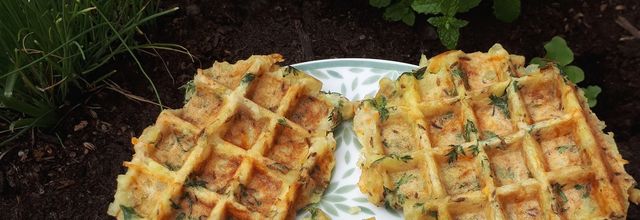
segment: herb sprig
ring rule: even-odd
[[[408,163],[408,161],[413,159],[414,158],[410,155],[400,155],[393,153],[392,153],[379,158],[372,162],[372,166],[374,164],[376,164],[388,158],[404,162],[404,163]]]
[[[464,131],[462,135],[465,141],[467,142],[471,141],[471,134],[473,133],[477,133],[478,131],[474,123],[471,121],[467,119],[467,120],[464,126]]]
[[[460,145],[450,145],[451,149],[450,150],[446,155],[448,158],[448,163],[451,164],[455,162],[458,158],[460,154],[466,156],[466,154],[463,147]]]
[[[380,98],[376,98],[368,100],[371,105],[378,111],[380,119],[381,122],[386,121],[384,120],[388,119],[390,113],[388,108],[387,105],[387,101],[386,97],[382,96],[378,97]]]
[[[425,66],[410,72],[403,72],[398,79],[399,79],[404,75],[409,75],[414,77],[419,80],[423,79],[427,69],[427,66]]]
[[[489,98],[490,98],[491,105],[495,106],[494,107],[494,111],[495,113],[495,108],[497,108],[503,113],[506,118],[510,118],[510,112],[508,104],[508,95],[506,92],[504,95],[500,96],[496,96],[492,94]]]

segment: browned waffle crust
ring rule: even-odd
[[[162,111],[155,124],[147,128],[139,138],[133,140],[135,152],[132,160],[124,164],[128,169],[127,173],[118,177],[118,184],[113,203],[109,207],[108,213],[120,219],[132,216],[151,219],[190,219],[194,218],[225,219],[285,219],[294,216],[295,210],[318,200],[327,186],[334,164],[333,152],[336,144],[331,131],[342,119],[351,117],[353,113],[351,104],[340,95],[321,93],[321,82],[291,67],[281,68],[275,63],[283,60],[279,53],[266,56],[254,56],[234,64],[216,62],[211,69],[199,70],[193,81],[195,91],[182,109]]]
[[[380,90],[374,99],[364,101],[358,106],[354,120],[354,130],[363,147],[360,165],[362,169],[359,186],[372,203],[402,210],[407,219],[624,219],[631,199],[638,201],[638,191],[633,188],[635,181],[624,169],[625,160],[621,158],[611,134],[604,134],[602,130],[604,126],[589,109],[579,88],[565,79],[554,65],[524,67],[524,57],[509,55],[500,45],[495,45],[486,53],[479,52],[467,54],[461,51],[450,51],[421,62],[421,68],[412,73],[404,74],[395,82],[384,78],[380,83]]]

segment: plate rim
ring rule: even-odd
[[[359,67],[366,68],[387,69],[391,70],[402,69],[416,69],[419,67],[417,65],[396,61],[382,59],[366,58],[332,58],[328,59],[324,59],[308,61],[293,64],[289,65],[296,68],[315,69],[319,69],[333,67],[352,67],[356,68]]]

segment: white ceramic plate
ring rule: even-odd
[[[330,184],[323,197],[317,206],[333,219],[362,219],[374,216],[378,219],[402,219],[401,214],[383,207],[377,207],[369,202],[356,186],[361,172],[356,164],[360,156],[360,144],[353,133],[351,120],[343,123],[333,132],[338,146],[335,153],[336,163]],[[378,89],[378,81],[384,77],[395,79],[403,72],[415,70],[418,66],[392,61],[373,59],[351,58],[343,59],[329,59],[306,62],[292,65],[296,68],[308,73],[323,82],[323,90],[341,93],[351,101],[360,100],[366,97],[373,97]],[[298,219],[310,215],[307,213],[299,213]]]

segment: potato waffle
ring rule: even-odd
[[[182,109],[162,111],[154,125],[147,128],[138,139],[133,138],[135,153],[131,161],[123,163],[128,169],[127,173],[118,177],[118,185],[114,201],[109,208],[108,213],[120,219],[127,219],[132,216],[151,219],[282,219],[294,217],[296,210],[312,202],[317,202],[327,186],[335,163],[333,154],[336,144],[331,131],[342,120],[353,116],[353,105],[340,95],[320,92],[323,83],[291,67],[280,68],[276,63],[283,60],[279,53],[266,56],[254,56],[234,64],[215,62],[212,68],[198,71],[192,84],[195,90]]]
[[[633,188],[635,181],[624,169],[625,160],[621,158],[611,134],[603,134],[604,124],[591,112],[580,90],[574,84],[567,82],[553,64],[538,68],[535,64],[524,68],[524,57],[509,54],[497,43],[486,53],[479,52],[467,54],[461,51],[449,51],[427,60],[423,58],[419,70],[401,75],[396,82],[386,78],[380,81],[380,89],[376,97],[358,104],[354,119],[354,129],[363,149],[359,165],[362,171],[358,186],[372,203],[402,210],[406,219],[625,219],[630,199],[637,203],[638,190]]]

